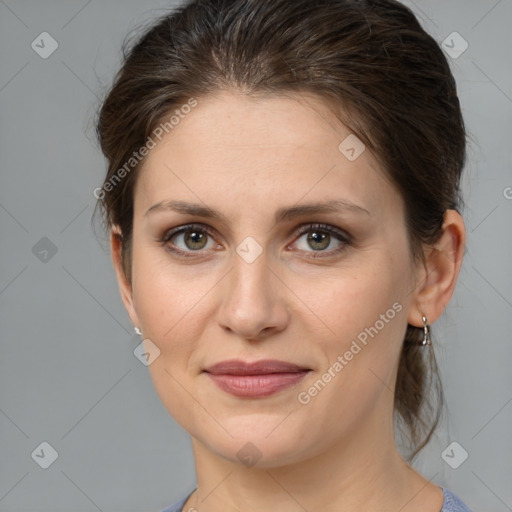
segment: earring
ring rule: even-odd
[[[134,329],[137,335],[142,336],[142,333],[140,329],[136,326],[135,325]]]
[[[420,346],[424,346],[431,345],[430,328],[430,327],[427,322],[427,319],[425,315],[422,315],[423,327],[423,338],[419,343]]]

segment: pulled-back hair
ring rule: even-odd
[[[99,112],[96,129],[101,148],[108,161],[108,169],[104,185],[111,183],[124,165],[123,178],[97,195],[106,231],[115,226],[122,241],[122,265],[127,279],[131,283],[131,252],[135,187],[140,161],[127,170],[126,163],[146,142],[155,129],[181,106],[219,92],[233,90],[249,95],[273,95],[313,93],[329,105],[339,118],[366,146],[378,160],[384,173],[404,199],[407,233],[413,262],[425,262],[424,249],[440,238],[445,210],[462,208],[459,186],[465,159],[466,136],[455,84],[448,62],[436,41],[424,31],[409,8],[392,0],[197,0],[183,5],[158,20],[124,52],[124,62]],[[443,406],[443,393],[433,349],[418,346],[417,341],[422,329],[408,324],[400,358],[394,400],[395,424],[408,443],[409,461],[427,444],[439,422]]]

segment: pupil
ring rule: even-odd
[[[201,242],[203,238],[204,240],[204,234],[199,232],[193,231],[187,236],[187,244],[190,240],[193,247],[191,248],[200,248],[202,247]],[[199,243],[199,247],[194,246]]]
[[[329,245],[330,235],[326,234],[319,233],[315,231],[310,233],[312,234],[308,237],[308,241],[312,243],[313,245],[313,249],[315,244],[320,244],[320,249],[324,249],[325,248]],[[325,242],[327,240],[327,244],[321,242]]]

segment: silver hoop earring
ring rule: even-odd
[[[424,346],[432,345],[431,344],[430,327],[427,322],[427,319],[425,315],[422,315],[423,327],[423,338],[419,343],[419,345]]]
[[[140,329],[136,326],[135,325],[134,329],[137,335],[142,336],[142,333]]]

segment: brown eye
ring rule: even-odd
[[[330,234],[320,231],[317,230],[309,232],[307,239],[307,243],[315,250],[323,250],[327,248],[330,244],[331,238]]]
[[[299,249],[307,254],[307,257],[327,257],[332,256],[346,249],[351,243],[350,235],[346,234],[342,231],[332,226],[324,224],[312,224],[301,227],[296,236],[298,236],[296,243]],[[302,243],[299,243],[304,236],[307,235]],[[334,245],[330,250],[326,250],[332,245]]]
[[[169,231],[161,241],[167,250],[188,257],[193,257],[195,252],[199,253],[204,252],[203,249],[211,249],[216,245],[210,233],[204,228],[199,225],[188,225]],[[210,245],[208,246],[209,241]]]
[[[192,230],[188,229],[190,230],[185,231],[184,242],[186,246],[192,250],[196,250],[201,249],[205,247],[208,235],[203,231],[203,232],[196,229]]]

